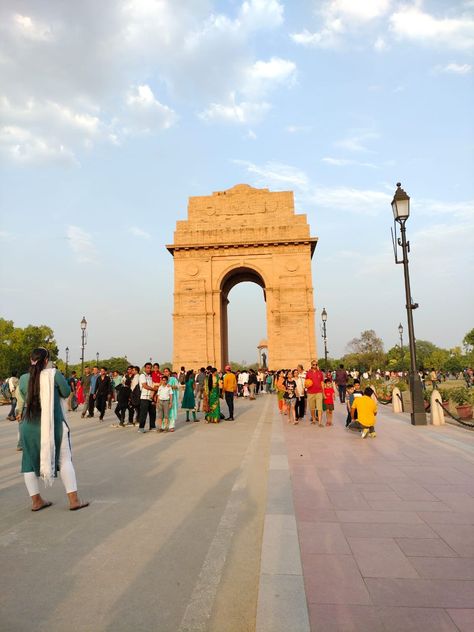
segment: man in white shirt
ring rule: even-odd
[[[238,392],[239,396],[243,396],[244,392],[244,386],[249,383],[248,382],[249,378],[249,373],[244,369],[239,373],[238,380]]]
[[[144,366],[144,372],[140,374],[139,378],[140,392],[139,419],[139,427],[138,432],[145,433],[145,427],[147,416],[149,416],[149,422],[150,432],[156,432],[156,407],[154,401],[153,401],[156,389],[153,385],[151,373],[152,371],[152,364],[148,361]]]
[[[13,371],[11,377],[7,379],[8,386],[11,396],[11,408],[9,413],[7,417],[8,420],[14,421],[16,418],[17,394],[17,389],[19,382],[18,375],[17,371]]]

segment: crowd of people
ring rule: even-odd
[[[39,348],[32,351],[29,372],[21,376],[14,374],[5,382],[10,394],[11,408],[7,419],[20,421],[18,449],[22,451],[22,470],[32,502],[32,511],[38,511],[52,505],[40,495],[38,484],[39,477],[50,485],[59,472],[67,493],[71,511],[87,507],[88,503],[79,499],[71,454],[66,412],[78,411],[83,419],[98,416],[99,422],[103,422],[106,411],[113,408],[118,421],[111,425],[116,428],[137,427],[138,432],[174,432],[180,409],[186,416],[185,421],[216,423],[234,420],[234,399],[239,397],[254,401],[258,395],[276,393],[279,413],[287,416],[289,424],[297,425],[307,419],[310,425],[332,427],[336,401],[344,406],[347,413],[345,428],[358,431],[363,439],[376,436],[377,396],[371,387],[361,388],[361,378],[374,380],[393,379],[392,373],[378,371],[373,375],[355,370],[347,371],[342,364],[334,371],[323,372],[315,359],[307,370],[300,364],[296,369],[273,371],[264,369],[233,371],[228,364],[222,371],[210,366],[186,370],[183,365],[177,373],[168,368],[161,370],[158,363],[146,362],[142,368],[130,364],[123,374],[105,367],[86,367],[80,379],[74,370],[68,378],[51,364],[47,349]],[[436,384],[439,376],[433,371],[426,377]],[[472,382],[472,369],[464,378]]]

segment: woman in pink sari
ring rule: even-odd
[[[84,393],[82,385],[81,380],[78,380],[76,387],[76,393],[75,393],[77,401],[78,406],[84,404],[85,400]]]

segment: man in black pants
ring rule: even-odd
[[[229,416],[225,419],[229,421],[234,421],[234,395],[237,391],[237,381],[235,375],[232,371],[230,365],[225,366],[225,373],[223,377],[223,389],[225,398],[228,408],[229,412]]]
[[[110,378],[107,374],[107,370],[105,367],[101,367],[99,376],[96,382],[95,392],[94,395],[95,405],[100,414],[99,419],[101,422],[104,416],[107,404],[107,399],[109,394],[111,390],[111,383]]]

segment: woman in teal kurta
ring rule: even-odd
[[[194,391],[195,383],[194,374],[194,370],[189,370],[186,375],[185,385],[185,389],[181,406],[186,412],[186,422],[190,422],[189,415],[190,410],[193,416],[193,421],[197,421],[195,409],[196,407]]]
[[[162,424],[161,430],[168,430],[174,433],[176,420],[178,415],[179,397],[179,382],[177,378],[171,375],[170,369],[165,368],[164,373],[168,379],[168,384],[173,390],[172,404],[169,411],[169,424],[167,429],[163,419]]]
[[[79,501],[75,472],[72,464],[69,434],[69,429],[65,417],[65,408],[61,403],[61,398],[67,398],[70,393],[70,389],[63,375],[54,368],[48,368],[49,352],[44,347],[32,350],[29,373],[21,376],[19,386],[21,397],[24,403],[20,428],[23,449],[22,456],[22,467],[25,483],[32,501],[32,511],[38,511],[53,505],[42,497],[39,491],[39,476],[50,486],[59,471],[67,493],[70,510],[77,510],[86,507],[90,503]]]
[[[219,379],[217,369],[213,368],[210,375],[208,379],[209,397],[209,411],[206,415],[206,421],[213,423],[219,423],[221,418],[220,415],[220,396]]]

